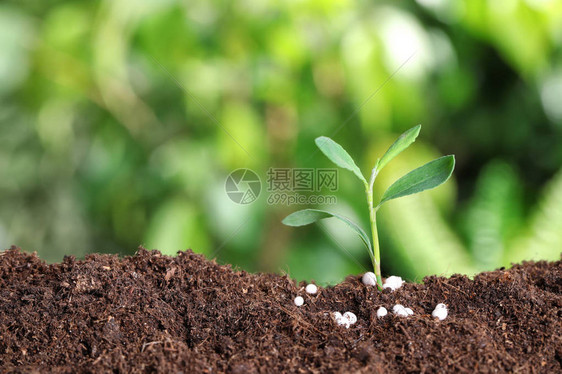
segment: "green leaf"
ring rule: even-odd
[[[389,148],[380,160],[377,165],[378,170],[380,170],[390,161],[400,153],[411,145],[416,139],[421,129],[421,125],[417,125],[403,133]]]
[[[333,162],[337,165],[343,168],[347,169],[351,171],[360,179],[365,183],[367,183],[359,168],[355,163],[351,156],[347,153],[343,147],[331,139],[327,137],[321,136],[323,137],[317,137],[315,141],[320,150]]]
[[[346,224],[358,234],[372,256],[372,249],[370,240],[366,233],[356,224],[347,217],[321,210],[313,209],[305,209],[292,213],[281,222],[286,225],[295,227],[307,225],[318,221],[322,219],[335,217]]]
[[[387,201],[404,196],[413,194],[436,187],[448,180],[451,175],[455,165],[455,159],[453,154],[436,159],[410,172],[399,179],[389,187],[383,195],[378,206],[380,206]]]

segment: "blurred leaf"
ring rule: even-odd
[[[16,11],[16,7],[8,7],[0,6],[0,49],[2,52],[0,55],[0,83],[0,97],[4,96],[24,82],[29,73],[30,56],[29,55],[30,50],[26,47],[32,44],[35,36],[32,19],[26,14],[20,11]]]
[[[424,191],[425,190],[437,187],[448,180],[452,173],[455,165],[455,159],[453,155],[449,155],[434,160],[416,169],[402,177],[389,187],[382,197],[379,206],[390,200]]]
[[[471,257],[449,224],[450,218],[442,216],[430,194],[419,194],[395,201],[392,207],[379,213],[378,219],[381,223],[381,253],[383,266],[393,272],[400,271],[400,274],[411,279],[420,280],[424,275],[435,274],[444,276],[456,273],[473,274],[476,270],[472,264]],[[392,252],[385,248],[392,247]]]
[[[367,183],[360,170],[352,158],[343,147],[328,137],[323,136],[321,137],[317,137],[315,141],[320,150],[333,162],[337,165],[341,167],[351,171],[361,180],[365,183]]]
[[[304,280],[309,281],[312,279],[316,284],[323,285],[337,284],[343,281],[348,274],[356,274],[361,272],[365,272],[365,268],[360,267],[354,262],[349,260],[348,255],[336,246],[328,242],[328,238],[319,239],[311,236],[310,240],[299,240],[291,249],[287,257],[286,261],[281,267],[290,277],[298,282]]]
[[[528,229],[523,234],[517,242],[506,252],[504,264],[506,266],[525,260],[540,259],[554,261],[559,260],[562,246],[562,169],[555,176],[546,186],[539,202],[538,206],[526,225]]]
[[[253,162],[263,158],[264,148],[263,138],[265,136],[255,109],[248,102],[236,100],[232,100],[224,103],[223,105],[220,123],[212,125],[217,127],[217,133],[216,137],[218,145],[218,153],[226,166],[233,169],[242,164],[248,162],[248,158]]]
[[[201,224],[201,217],[196,208],[187,200],[180,198],[172,198],[162,204],[151,223],[146,236],[146,246],[150,248],[159,248],[163,254],[174,255],[180,250],[191,249],[198,253],[208,253],[208,240],[206,232]]]
[[[491,270],[503,263],[502,259],[514,236],[519,232],[522,221],[522,196],[520,192],[521,182],[510,165],[500,161],[492,161],[485,166],[479,176],[473,197],[467,204],[468,208],[463,220],[463,227],[467,232],[470,251],[479,270],[486,271]]]

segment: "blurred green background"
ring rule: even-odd
[[[332,283],[369,268],[369,257],[351,231],[332,221],[299,229],[284,227],[280,222],[285,215],[304,206],[268,205],[265,183],[267,168],[333,167],[315,148],[314,137],[331,136],[356,158],[365,174],[398,134],[420,122],[423,126],[419,140],[381,173],[378,194],[405,172],[441,154],[457,154],[455,177],[436,190],[390,202],[379,213],[384,274],[397,274],[416,281],[425,275],[488,270],[526,259],[559,259],[562,245],[562,2],[553,0],[441,0],[393,1],[297,0],[278,2],[251,0],[229,1],[53,1],[14,0],[0,2],[0,248],[15,244],[53,263],[67,254],[81,256],[90,252],[133,254],[139,244],[170,254],[188,248],[246,270],[285,272],[296,278]],[[362,185],[347,171],[339,172],[338,204],[326,208],[348,215],[368,227],[368,215]],[[265,185],[257,202],[237,206],[225,195],[225,179],[232,170],[248,167],[257,172]]]

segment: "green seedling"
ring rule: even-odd
[[[382,157],[377,160],[371,172],[369,181],[367,181],[350,155],[338,144],[328,137],[318,137],[315,141],[320,150],[333,162],[338,166],[351,171],[362,181],[365,187],[369,211],[373,244],[363,229],[346,217],[333,213],[316,209],[306,209],[295,212],[286,217],[282,222],[289,226],[302,226],[310,224],[322,219],[334,217],[342,221],[358,234],[369,253],[377,282],[378,288],[382,290],[382,282],[380,260],[380,252],[376,222],[376,213],[383,204],[393,199],[417,193],[437,187],[447,181],[452,174],[455,164],[454,155],[440,157],[404,175],[391,185],[384,193],[376,205],[374,204],[373,191],[374,182],[378,174],[390,161],[414,142],[420,131],[422,125],[418,125],[405,132],[393,143]]]

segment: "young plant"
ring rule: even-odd
[[[379,208],[387,201],[437,187],[448,180],[452,173],[455,165],[454,155],[443,156],[428,163],[406,174],[391,185],[384,193],[376,205],[374,204],[373,191],[374,182],[378,174],[390,161],[414,142],[420,131],[422,125],[418,125],[405,132],[393,143],[382,157],[377,160],[373,168],[368,183],[351,157],[341,146],[328,137],[318,137],[315,141],[320,150],[333,162],[338,166],[351,171],[363,182],[367,198],[370,219],[373,244],[363,229],[346,217],[333,213],[316,209],[306,209],[295,212],[286,217],[282,222],[289,226],[302,226],[310,224],[322,219],[334,217],[342,221],[358,234],[369,253],[376,278],[378,288],[382,290],[382,282],[380,262],[380,252],[376,222],[376,214]]]

